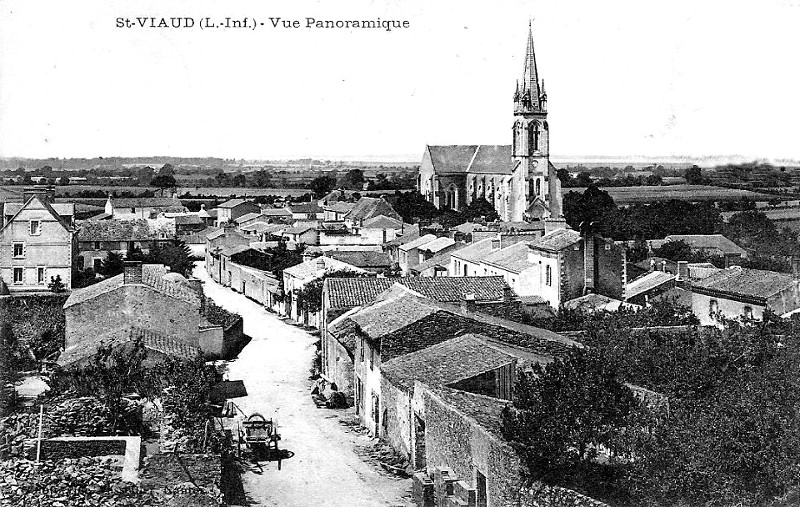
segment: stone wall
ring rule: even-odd
[[[596,288],[594,292],[618,299],[622,299],[624,290],[623,279],[624,251],[623,247],[617,245],[611,240],[603,240],[599,238],[595,240],[596,250]]]
[[[412,461],[413,436],[409,433],[412,426],[411,394],[394,385],[382,376],[381,383],[381,393],[383,397],[382,402],[385,420],[383,424],[386,429],[385,434],[381,436],[398,452],[408,461]]]
[[[28,295],[0,296],[0,315],[3,321],[9,324],[11,335],[15,341],[25,347],[31,347],[38,357],[44,357],[62,349],[65,341],[65,319],[63,306],[69,294],[37,294]]]
[[[42,440],[40,459],[57,460],[68,458],[77,458],[116,455],[125,455],[126,441],[121,439],[117,440],[104,440]],[[28,459],[36,459],[36,448],[35,445],[28,449],[29,454]]]

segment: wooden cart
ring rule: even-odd
[[[241,456],[243,444],[251,453],[268,455],[272,452],[278,453],[278,442],[281,438],[277,430],[277,422],[266,418],[262,415],[258,413],[253,413],[244,420],[241,424],[243,431],[240,427],[238,451],[240,457]]]

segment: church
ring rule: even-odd
[[[503,221],[533,221],[548,218],[558,218],[562,215],[561,188],[555,168],[549,159],[549,128],[547,120],[547,95],[544,88],[544,80],[540,83],[537,71],[532,32],[530,24],[522,83],[518,82],[514,95],[514,116],[511,145],[474,145],[426,146],[418,175],[417,188],[422,195],[440,209],[462,210],[474,200],[483,198],[492,203]]]

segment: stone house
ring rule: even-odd
[[[319,244],[318,238],[317,223],[296,223],[295,225],[286,228],[280,232],[280,235],[290,241],[296,244],[315,245]]]
[[[356,308],[368,305],[397,282],[430,299],[439,302],[460,303],[466,294],[473,294],[476,310],[504,317],[520,309],[514,298],[514,294],[500,277],[431,278],[415,277],[387,278],[360,278],[329,278],[324,281],[323,290],[321,323],[322,345],[322,374],[348,396],[353,397],[354,359],[355,348],[353,342],[346,333],[330,332],[332,322],[339,317]]]
[[[231,199],[220,204],[217,208],[217,221],[216,225],[219,227],[223,224],[232,223],[240,217],[249,213],[261,213],[261,207],[252,201],[236,198],[238,199]]]
[[[51,278],[59,276],[67,289],[71,288],[74,260],[77,254],[77,240],[70,215],[66,215],[72,207],[60,206],[58,211],[50,202],[49,196],[45,194],[33,194],[23,203],[5,203],[3,207],[3,224],[0,230],[0,278],[12,293],[26,291],[46,291]]]
[[[411,224],[404,228],[404,233],[393,240],[388,241],[381,246],[384,252],[388,253],[393,263],[400,263],[400,254],[399,247],[402,245],[414,240],[420,236],[420,229],[419,224]]]
[[[489,237],[477,241],[473,240],[473,243],[457,250],[451,253],[450,276],[460,277],[461,276],[485,276],[489,274],[489,267],[484,265],[484,260],[493,253],[501,250],[517,243],[530,240],[530,236],[522,235],[497,233]]]
[[[322,205],[323,209],[323,219],[326,221],[343,221],[345,216],[352,210],[356,203],[341,201],[337,201],[330,204],[326,204]]]
[[[649,249],[656,249],[668,242],[683,241],[691,248],[694,253],[700,253],[712,256],[717,256],[725,258],[727,265],[740,264],[742,259],[748,258],[748,252],[731,240],[721,234],[711,234],[681,235],[667,235],[663,240],[652,240],[648,241]]]
[[[520,242],[492,252],[483,258],[482,265],[488,275],[497,276],[502,276],[512,289],[520,296],[526,296],[537,295],[535,284],[533,282],[534,274],[539,268],[528,260],[530,242]]]
[[[381,274],[391,267],[392,264],[388,254],[380,251],[329,251],[324,253],[324,255],[357,267],[377,274]]]
[[[342,271],[348,271],[359,274],[366,275],[371,274],[367,271],[332,258],[323,256],[307,260],[297,265],[288,268],[283,271],[284,299],[284,305],[281,313],[300,323],[311,326],[320,327],[321,323],[320,312],[310,313],[300,305],[297,297],[299,293],[307,283],[322,277],[331,272]]]
[[[440,237],[435,240],[420,246],[417,250],[418,250],[419,257],[418,264],[423,263],[438,255],[446,253],[458,249],[462,244],[455,242],[452,238],[446,237]]]
[[[760,320],[767,309],[780,316],[800,310],[800,259],[793,259],[793,274],[781,273],[733,266],[691,284],[692,298],[692,310],[702,325],[720,325],[720,316],[729,319],[750,318]]]
[[[185,213],[189,211],[177,197],[177,193],[172,196],[168,197],[130,198],[117,198],[109,195],[105,205],[104,213],[101,218],[109,218],[119,220],[134,220],[153,219],[164,213]]]
[[[268,223],[269,218],[260,211],[259,212],[247,213],[237,218],[233,221],[238,229],[246,225],[259,222]]]
[[[387,242],[395,239],[403,234],[407,225],[400,219],[383,215],[378,215],[363,221],[361,225],[353,229],[354,234],[360,235],[362,239],[362,244],[377,245],[382,245]]]
[[[90,220],[82,223],[77,233],[78,249],[77,265],[79,269],[91,268],[97,271],[109,252],[114,252],[126,257],[132,249],[139,249],[146,254],[154,247],[162,247],[174,243],[175,239],[168,234],[165,230],[152,227],[150,222],[144,219],[128,220],[108,219],[110,220]]]
[[[231,255],[245,249],[249,249],[252,238],[245,236],[238,232],[232,229],[220,229],[211,233],[206,236],[206,249],[205,253],[206,269],[213,280],[225,286],[230,286],[232,276],[232,272],[228,265]]]
[[[552,307],[558,308],[562,303],[589,293],[597,293],[616,299],[622,299],[625,283],[625,248],[612,241],[591,233],[582,234],[570,229],[555,229],[530,244],[528,262],[536,268],[528,274],[527,281],[533,288],[533,293],[546,299]]]
[[[382,215],[399,221],[403,221],[401,217],[394,209],[391,204],[382,197],[361,197],[344,217],[344,221],[349,227],[354,228],[363,227],[368,220]]]
[[[197,280],[188,280],[176,273],[170,273],[165,266],[158,264],[143,265],[139,262],[126,262],[124,273],[107,279],[85,288],[74,291],[64,304],[66,324],[65,331],[65,352],[69,351],[68,358],[86,355],[81,351],[90,342],[110,328],[121,329],[129,328],[154,333],[192,348],[200,349],[207,354],[216,354],[223,349],[222,329],[210,327],[202,314],[202,288]]]
[[[397,358],[466,334],[478,334],[490,337],[492,346],[510,355],[519,348],[537,356],[551,357],[562,354],[571,346],[579,346],[576,342],[546,330],[524,325],[475,311],[474,298],[468,297],[461,306],[432,301],[398,283],[379,296],[375,302],[345,314],[331,323],[329,330],[340,342],[351,343],[354,349],[354,399],[361,423],[378,437],[392,439],[386,434],[387,426],[382,423],[383,410],[394,409],[381,404],[382,390],[382,366]],[[521,355],[521,359],[530,359]]]
[[[283,207],[278,207],[264,206],[261,210],[261,215],[267,219],[271,223],[287,223],[292,221],[292,213],[287,208]]]
[[[324,212],[321,206],[314,202],[299,202],[290,204],[286,207],[291,214],[291,218],[294,220],[316,220],[324,218]]]
[[[207,227],[207,220],[198,214],[186,214],[182,215],[178,215],[174,217],[175,228],[175,232],[177,236],[189,235],[193,233],[201,231]]]
[[[438,238],[433,234],[426,234],[398,246],[398,264],[403,273],[407,274],[409,270],[420,263],[420,259],[419,248],[427,244],[436,240]]]

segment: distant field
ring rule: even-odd
[[[224,197],[228,197],[234,195],[238,197],[247,196],[260,196],[265,195],[288,196],[299,196],[311,191],[307,189],[283,188],[254,188],[232,187],[217,188],[215,187],[182,187],[177,190],[179,195],[189,192],[193,195],[208,195]],[[67,193],[74,195],[82,191],[124,192],[127,191],[137,194],[147,190],[154,191],[159,189],[155,187],[131,186],[97,185],[69,185],[69,186],[56,186],[56,194],[61,197]],[[22,187],[5,187],[6,190],[22,192]]]
[[[662,186],[607,187],[603,187],[618,205],[641,203],[670,200],[701,201],[719,201],[740,200],[744,198],[756,201],[767,201],[775,198],[775,196],[750,191],[703,185],[666,185]],[[586,189],[578,187],[579,188],[564,188],[563,192],[575,191],[581,193]]]
[[[794,207],[792,208],[774,209],[762,208],[757,211],[763,212],[770,220],[785,221],[800,221],[800,207]],[[722,215],[725,220],[727,220],[736,212],[723,212]]]

